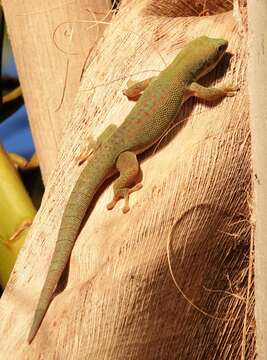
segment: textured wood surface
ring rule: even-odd
[[[266,127],[267,101],[266,97],[267,93],[267,61],[266,56],[267,40],[266,33],[267,11],[267,5],[266,1],[258,1],[256,5],[252,2],[249,2],[248,13],[249,11],[249,44],[250,54],[248,72],[250,104],[252,143],[253,171],[253,180],[255,199],[253,210],[253,217],[255,228],[255,294],[256,300],[255,309],[257,336],[257,360],[265,360],[267,357],[267,308],[266,304],[267,296],[267,227],[266,215],[267,197],[267,167],[266,144]]]
[[[0,304],[0,358],[10,354],[10,358],[29,359],[144,359],[148,360],[197,359],[254,359],[254,335],[252,265],[252,252],[250,216],[251,179],[250,142],[246,77],[246,35],[239,19],[230,12],[204,17],[166,17],[166,13],[151,15],[151,10],[156,2],[136,0],[126,2],[90,59],[90,64],[84,76],[76,101],[74,114],[67,129],[57,165],[47,185],[44,201]],[[121,214],[120,206],[110,213],[105,208],[112,195],[110,183],[102,188],[88,215],[71,257],[67,286],[53,301],[34,342],[30,346],[25,342],[53,250],[63,210],[70,192],[80,171],[75,159],[88,134],[96,135],[109,123],[121,123],[133,105],[121,93],[128,79],[142,79],[164,68],[188,40],[204,34],[215,37],[223,37],[229,39],[229,50],[233,55],[230,59],[226,57],[220,67],[204,80],[205,84],[238,83],[241,89],[235,98],[228,98],[213,106],[190,100],[177,119],[180,123],[159,146],[143,156],[142,166],[144,188],[131,197],[131,211],[126,215]],[[170,239],[170,258],[173,272],[181,291],[174,286],[168,263],[167,249]],[[167,10],[167,1],[161,1]]]
[[[87,56],[103,31],[105,25],[100,23],[96,25],[95,20],[109,20],[110,0],[82,0],[77,1],[61,0],[28,0],[24,1],[18,0],[2,0],[9,33],[23,91],[35,144],[40,161],[43,178],[46,181],[50,172],[54,168],[64,129],[70,120],[70,114],[79,85],[83,69],[86,63]]]

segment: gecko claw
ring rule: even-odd
[[[225,95],[228,97],[230,97],[235,96],[236,92],[240,90],[240,86],[236,85],[228,84],[224,86],[223,90],[225,91]]]
[[[123,213],[127,213],[130,209],[129,204],[129,198],[130,194],[141,189],[143,185],[141,184],[143,183],[138,183],[130,189],[125,189],[122,191],[118,192],[118,194],[114,196],[113,200],[109,203],[107,205],[107,210],[112,210],[120,199],[124,199],[125,200],[125,204],[122,210]]]
[[[128,211],[129,213],[130,207],[126,205],[122,208],[122,211],[125,215]]]
[[[115,206],[118,201],[119,200],[112,200],[111,202],[107,204],[107,210],[112,210]]]

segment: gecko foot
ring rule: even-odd
[[[227,84],[221,89],[226,93],[224,94],[228,97],[231,97],[236,95],[236,92],[240,90],[240,87],[237,85]]]
[[[142,184],[140,183],[137,184],[130,189],[128,188],[122,189],[116,193],[116,194],[111,202],[107,205],[107,209],[110,210],[112,210],[115,206],[118,201],[123,198],[125,202],[123,209],[122,207],[122,212],[125,213],[126,213],[130,210],[129,203],[129,198],[130,194],[141,189],[142,188]]]

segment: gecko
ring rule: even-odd
[[[69,259],[84,216],[97,191],[106,179],[117,173],[119,174],[113,185],[114,196],[111,202],[107,205],[107,209],[111,211],[120,199],[124,199],[123,213],[127,213],[129,209],[129,198],[130,194],[141,189],[142,185],[139,179],[140,167],[137,155],[143,152],[159,141],[173,124],[184,102],[192,96],[209,101],[217,100],[227,96],[233,96],[239,90],[237,86],[226,85],[219,87],[204,87],[198,83],[198,79],[213,70],[221,60],[228,46],[228,41],[224,39],[201,36],[191,41],[183,47],[171,63],[156,77],[133,83],[123,92],[129,99],[137,102],[119,127],[111,123],[96,140],[93,148],[71,192],[64,210],[53,254],[46,278],[40,295],[30,331],[28,337],[28,344],[33,340],[47,311],[56,287],[67,264]]]

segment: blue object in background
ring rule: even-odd
[[[30,158],[35,151],[26,111],[24,106],[23,106],[3,122],[0,126],[0,141],[8,152],[14,152],[27,158]],[[2,74],[10,76],[17,76],[17,73],[10,46],[6,36],[5,35],[3,54],[3,63]]]
[[[20,109],[13,114],[0,125],[0,142],[8,152],[14,152],[27,158],[30,158],[34,152],[34,147],[30,129],[29,126],[25,106],[21,106]]]

